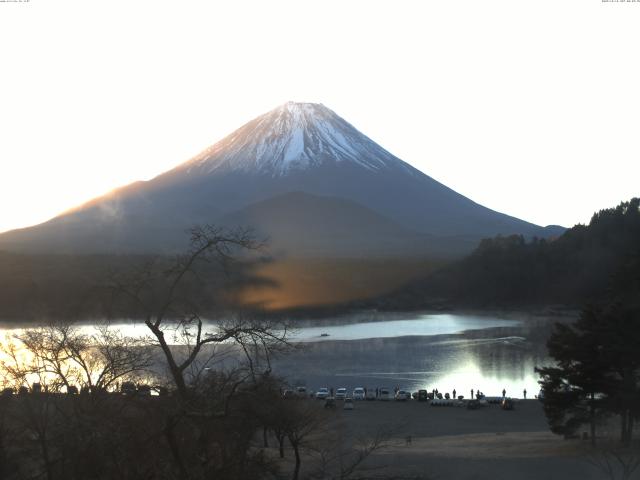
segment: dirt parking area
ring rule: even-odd
[[[476,410],[469,410],[463,407],[447,406],[430,406],[429,402],[420,402],[413,400],[405,402],[389,401],[357,401],[354,411],[345,411],[340,414],[352,432],[371,432],[382,426],[402,426],[402,435],[420,438],[426,438],[439,436],[484,433],[533,432],[548,431],[546,419],[540,401],[530,400],[517,402],[514,410],[508,411],[503,410],[497,405],[491,404]]]
[[[477,410],[468,410],[463,407],[431,407],[428,402],[358,401],[353,411],[343,411],[339,402],[335,420],[342,424],[346,433],[355,440],[370,437],[382,428],[392,432],[388,446],[374,453],[366,462],[370,478],[410,478],[471,480],[492,479],[540,480],[597,479],[604,477],[588,462],[586,442],[578,440],[567,441],[549,432],[541,403],[535,400],[519,401],[513,411],[502,410],[498,405],[489,405]]]

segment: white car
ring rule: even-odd
[[[381,387],[383,388],[379,388],[378,395],[378,399],[384,401],[390,401],[393,397],[391,390],[385,387]]]
[[[403,390],[398,390],[395,395],[395,400],[398,401],[407,401],[411,399],[411,393],[407,391]]]
[[[354,408],[354,402],[352,398],[347,397],[347,398],[344,399],[344,403],[343,408],[345,410],[353,410]]]
[[[315,399],[323,400],[329,397],[330,395],[329,389],[325,387],[321,387],[323,388],[319,388],[315,395]]]
[[[352,396],[353,400],[364,400],[365,398],[365,389],[362,387],[356,387],[353,391],[353,392]]]
[[[368,388],[365,396],[366,400],[370,401],[374,401],[376,400],[376,396],[375,389],[369,388]]]
[[[347,394],[347,390],[345,387],[341,387],[337,389],[335,395],[336,400],[343,400],[346,398]]]

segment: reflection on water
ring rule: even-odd
[[[436,389],[442,392],[451,392],[455,388],[458,395],[469,397],[471,389],[480,390],[489,396],[500,395],[504,387],[508,396],[521,397],[525,388],[530,399],[539,391],[534,367],[549,363],[545,343],[553,322],[546,319],[520,321],[476,316],[436,315],[412,320],[350,326],[348,335],[338,326],[335,337],[329,328],[318,327],[312,333],[325,332],[331,334],[320,341],[306,343],[303,349],[279,360],[276,365],[276,371],[286,376],[291,383],[303,383],[313,390],[323,386],[367,387],[394,386],[414,390],[419,388]],[[377,338],[372,338],[381,328],[387,330]],[[309,341],[308,335],[304,335],[303,339]]]

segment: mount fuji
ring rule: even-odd
[[[190,160],[148,181],[133,183],[36,226],[0,234],[0,249],[28,252],[71,253],[165,253],[183,249],[186,239],[184,230],[195,224],[212,223],[229,226],[244,225],[254,227],[258,235],[270,237],[272,251],[291,256],[435,255],[450,256],[468,252],[482,237],[513,234],[544,237],[561,233],[562,227],[541,227],[484,207],[443,185],[385,150],[331,110],[320,104],[289,102],[249,122]]]

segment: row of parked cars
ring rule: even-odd
[[[514,406],[513,399],[500,397],[483,397],[479,399],[462,400],[462,397],[450,398],[449,394],[444,395],[421,389],[414,393],[401,389],[394,392],[390,388],[382,387],[375,389],[360,387],[354,388],[350,395],[346,387],[339,387],[333,392],[327,387],[321,387],[315,392],[308,392],[306,387],[300,386],[293,390],[287,390],[283,393],[285,398],[315,398],[319,400],[331,400],[328,404],[332,407],[334,400],[343,400],[349,403],[355,400],[407,401],[413,399],[419,401],[429,401],[432,406],[461,406],[465,405],[471,410],[490,403],[496,403],[506,410],[512,410]],[[344,408],[353,408],[351,404]]]
[[[353,400],[380,400],[387,401],[392,399],[403,401],[410,400],[413,396],[409,391],[403,390],[399,390],[395,392],[391,389],[384,387],[373,389],[361,387],[356,387],[350,392],[344,387],[339,387],[333,392],[327,387],[321,387],[315,392],[308,392],[306,387],[300,386],[292,390],[285,390],[282,395],[286,398],[304,398],[311,397],[320,400],[324,400],[331,398],[338,400],[352,399]]]

